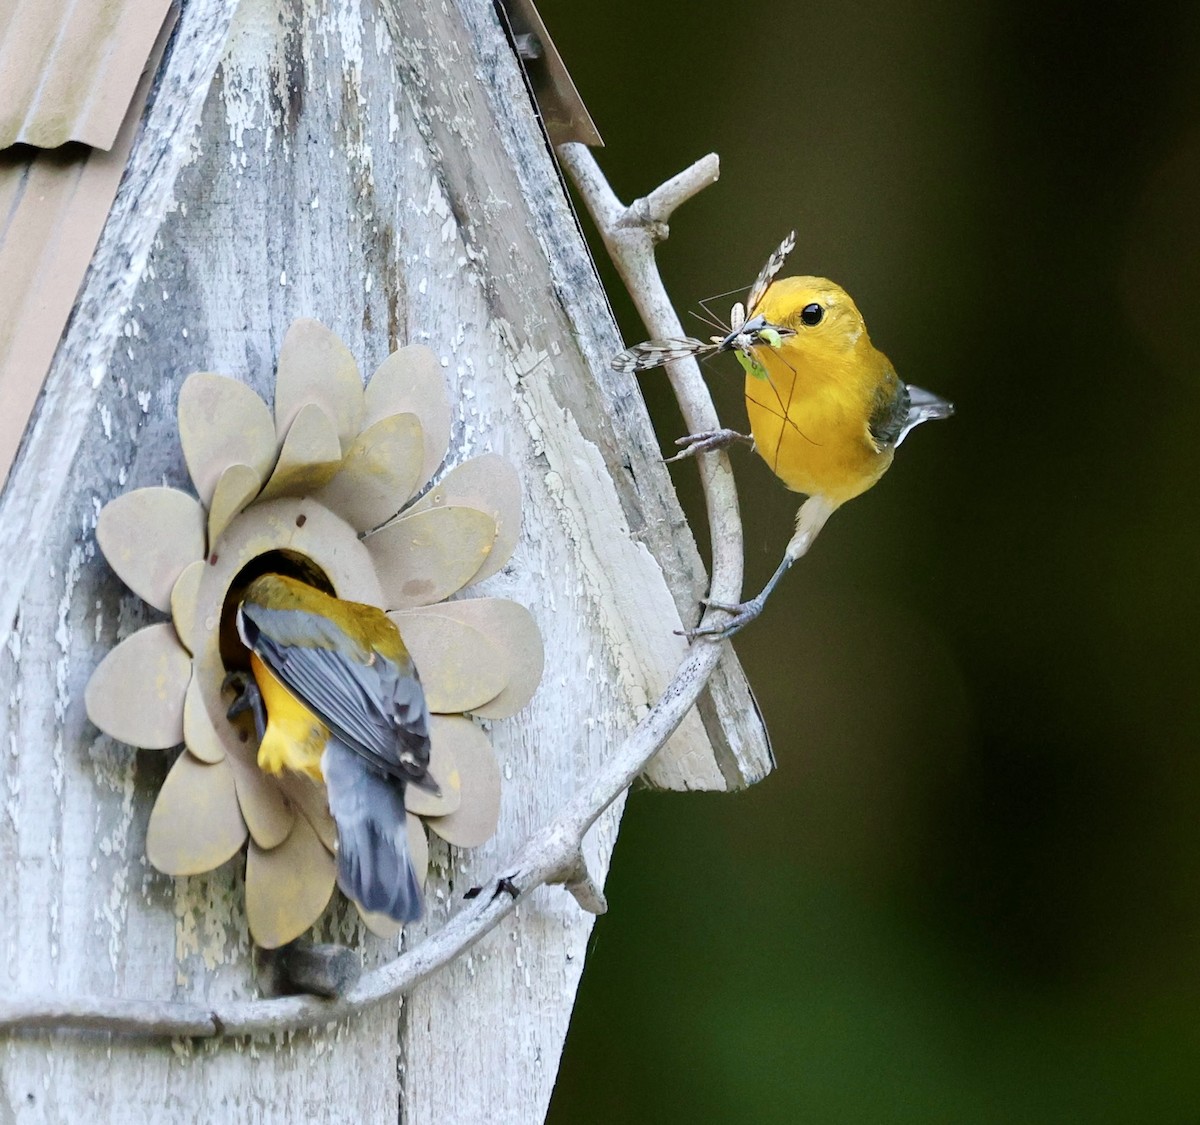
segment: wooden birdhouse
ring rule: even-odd
[[[122,0],[61,6],[19,0],[0,40],[0,395],[0,647],[4,962],[2,1095],[17,1118],[127,1120],[532,1121],[545,1115],[624,798],[596,782],[693,650],[679,633],[708,584],[633,381],[608,366],[621,344],[563,186],[551,145],[583,129],[581,110],[548,97],[540,115],[529,89],[567,81],[530,4],[504,18],[488,0],[332,0],[319,6],[279,0]],[[440,800],[409,806],[413,847],[423,850],[425,916],[396,934],[333,891],[333,839],[311,790],[267,789],[226,721],[221,676],[230,670],[230,592],[268,556],[318,573],[330,592],[389,611],[409,635],[441,737]],[[647,785],[680,790],[743,788],[772,768],[767,740],[737,660],[725,645],[706,688],[641,775]],[[259,946],[287,945],[299,925],[306,940],[350,948],[366,974],[332,999],[276,995]],[[529,86],[513,43],[544,68]]]

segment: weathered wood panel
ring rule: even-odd
[[[643,413],[628,399],[614,417],[586,366],[601,370],[617,343],[489,4],[242,1],[194,133],[188,109],[208,83],[205,59],[225,37],[226,6],[192,0],[78,310],[49,378],[45,400],[0,506],[0,547],[10,574],[0,594],[4,817],[0,819],[4,967],[8,989],[187,998],[244,995],[253,989],[237,861],[203,879],[170,881],[144,862],[145,821],[167,757],[112,744],[85,721],[82,688],[102,652],[149,618],[94,553],[96,512],[115,494],[148,483],[188,487],[174,425],[176,392],[190,370],[222,370],[271,397],[274,358],[288,323],[298,315],[319,317],[345,339],[368,373],[397,344],[425,341],[441,356],[455,412],[451,460],[492,448],[522,466],[527,516],[513,564],[479,588],[528,604],[540,622],[550,659],[543,687],[526,713],[490,728],[506,784],[500,833],[487,847],[463,856],[434,845],[429,918],[409,938],[440,926],[465,888],[487,875],[580,784],[656,693],[681,648],[669,589],[645,542],[662,546],[689,603],[702,584],[663,475]],[[545,1113],[592,922],[561,889],[545,888],[466,957],[410,997],[345,1025],[269,1043],[217,1043],[195,1048],[45,1036],[14,1037],[2,1048],[0,1113],[17,1119],[118,1121],[291,1120],[533,1121]],[[698,718],[680,729],[665,780],[678,786],[719,786],[764,772],[768,760],[757,720],[727,721],[747,701],[733,664],[722,689],[729,736],[718,768]],[[610,810],[584,848],[599,878],[606,871],[620,809]],[[361,939],[374,959],[389,950],[358,933],[351,912],[335,908],[323,924],[328,935]]]

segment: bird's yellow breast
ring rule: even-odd
[[[880,450],[870,436],[869,424],[879,374],[864,370],[861,357],[852,364],[841,364],[827,357],[814,357],[786,344],[779,349],[756,348],[755,357],[767,371],[768,380],[747,375],[745,390],[747,410],[756,449],[776,475],[793,491],[826,497],[838,505],[866,491],[883,475],[892,460],[892,449]]]
[[[278,774],[285,769],[305,773],[319,782],[323,780],[321,759],[329,734],[328,728],[291,693],[270,671],[256,654],[251,653],[251,667],[263,699],[267,716],[267,726],[258,751],[258,766],[267,773]]]
[[[792,490],[840,504],[869,489],[891,464],[892,450],[875,441],[869,427],[878,408],[904,389],[888,359],[872,345],[862,316],[850,295],[835,283],[821,277],[797,276],[774,281],[753,311],[786,332],[777,348],[764,344],[753,349],[753,358],[768,376],[765,380],[748,373],[745,390],[748,413],[756,448],[772,470]]]

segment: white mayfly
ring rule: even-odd
[[[794,230],[783,241],[766,262],[750,290],[745,305],[739,302],[732,307],[727,334],[711,336],[708,341],[687,337],[672,337],[650,340],[626,349],[612,359],[611,368],[624,373],[642,372],[688,356],[699,356],[712,352],[734,351],[747,369],[760,378],[766,378],[766,372],[754,358],[751,349],[762,344],[778,348],[783,338],[794,335],[793,329],[771,324],[761,315],[755,315],[755,310],[795,244]]]

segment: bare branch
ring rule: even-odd
[[[704,188],[716,182],[719,176],[719,161],[715,154],[709,154],[653,191],[647,196],[634,201],[617,221],[615,226],[623,228],[645,228],[651,232],[655,242],[665,240],[669,233],[667,224],[674,210]],[[590,152],[580,144],[586,153],[590,157]]]
[[[530,840],[514,860],[502,868],[521,891],[517,900],[504,893],[492,897],[486,892],[467,903],[439,932],[389,963],[366,974],[342,997],[330,1000],[301,996],[218,1004],[212,1007],[99,997],[5,999],[0,1002],[0,1029],[64,1028],[120,1032],[150,1037],[243,1035],[308,1027],[344,1018],[364,1008],[408,991],[479,941],[537,886],[562,878],[563,871],[570,871],[582,837],[604,810],[624,791],[683,719],[721,656],[719,644],[695,644],[663,697],[642,720],[598,775],[579,791],[557,819]]]
[[[718,177],[718,159],[710,154],[645,197],[623,209],[588,148],[573,142],[561,145],[558,150],[562,163],[571,175],[652,338],[686,336],[664,287],[654,257],[654,245],[664,237],[665,221],[676,207]],[[697,457],[712,537],[713,569],[709,596],[724,602],[738,602],[743,574],[743,542],[731,464],[725,451],[715,451]],[[689,433],[716,431],[721,425],[695,359],[690,357],[667,363],[666,371],[676,395]]]
[[[600,886],[596,882],[589,871],[581,849],[577,850],[571,865],[551,881],[561,883],[573,896],[583,911],[597,915],[606,913],[608,909],[607,901]]]

